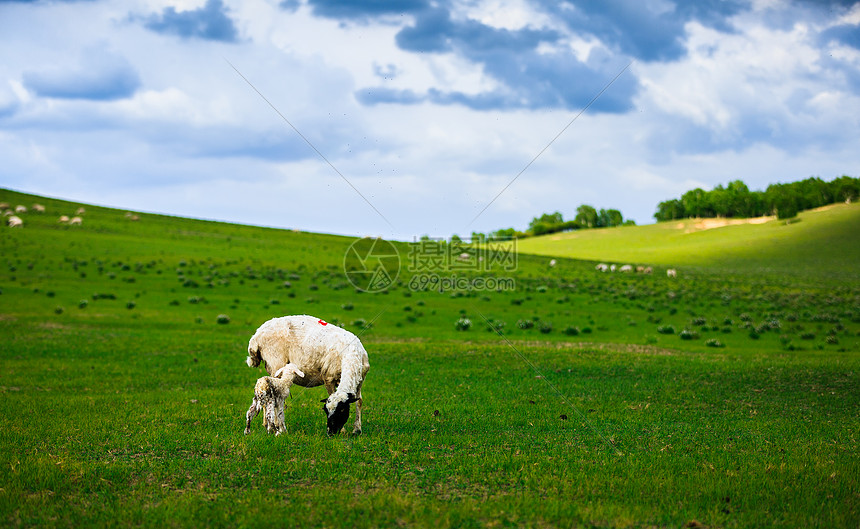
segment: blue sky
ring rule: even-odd
[[[725,0],[553,1],[449,0],[246,0],[177,0],[0,1],[0,187],[134,210],[354,235],[380,235],[404,239],[526,226],[533,215],[557,210],[572,219],[579,204],[618,209],[639,223],[651,223],[656,204],[697,186],[707,188],[740,178],[754,189],[813,176],[860,176],[860,3],[836,1]],[[624,71],[547,149],[543,150],[617,74]],[[494,197],[540,152],[544,152],[493,202]]]

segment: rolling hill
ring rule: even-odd
[[[600,260],[672,267],[689,267],[735,273],[770,273],[802,277],[810,276],[853,281],[860,279],[860,204],[838,204],[800,213],[797,219],[790,223],[766,217],[755,219],[690,219],[645,225],[559,233],[519,240],[517,249],[521,253],[592,260]]]

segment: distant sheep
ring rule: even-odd
[[[10,204],[6,202],[2,202],[1,204],[0,202],[0,210],[5,210],[10,208]]]
[[[59,217],[58,222],[61,223],[68,223],[70,219],[69,218],[68,216],[64,215],[63,215]]]
[[[32,206],[33,211],[37,212],[38,213],[45,213],[46,209],[44,205],[36,203]]]
[[[338,433],[343,427],[349,417],[349,405],[356,401],[356,418],[353,429],[354,435],[361,432],[362,385],[370,366],[367,353],[360,341],[353,333],[317,318],[305,315],[296,315],[271,319],[260,326],[249,341],[246,363],[251,367],[257,367],[262,361],[267,372],[276,377],[282,376],[288,363],[304,374],[295,376],[294,383],[304,387],[325,386],[329,396],[324,402],[323,409],[327,417],[327,429],[329,436]]]
[[[617,265],[613,264],[611,265],[610,266],[610,272],[615,272],[617,267],[615,266]]]
[[[603,272],[605,272],[609,270],[609,266],[608,265],[604,263],[601,263],[595,266],[596,270]]]
[[[27,210],[26,206],[21,205],[17,205],[15,208],[15,213],[22,214],[27,212]]]
[[[624,265],[620,267],[619,271],[622,272],[626,273],[634,271],[632,265]]]
[[[9,227],[23,227],[23,223],[22,219],[18,217],[13,215],[8,218],[7,223]]]
[[[652,267],[648,266],[649,267],[645,267],[643,271],[644,274],[652,274],[653,271]]]
[[[86,213],[86,211],[84,207],[79,207],[76,211],[76,215],[80,216]]]
[[[558,262],[554,259],[552,259],[551,261],[550,259],[549,266],[551,267],[555,267],[557,263]]]
[[[675,269],[667,269],[667,277],[671,278],[675,278],[677,277],[677,273]]]
[[[470,256],[470,254],[463,252],[465,253],[458,254],[460,255],[456,258],[459,260],[463,260],[464,261],[469,260]]]
[[[82,225],[82,218],[78,216],[74,216],[76,217],[72,217],[69,221],[69,225]]]

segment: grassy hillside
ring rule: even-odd
[[[706,226],[719,224],[719,219],[691,219],[658,223],[651,225],[580,231],[554,234],[520,240],[518,246],[519,252],[584,259],[706,269],[756,274],[770,272],[795,276],[836,278],[852,281],[860,280],[860,246],[856,243],[860,227],[860,203],[839,204],[813,211],[802,212],[795,223],[787,223],[773,219],[759,224],[744,223],[711,228]]]
[[[342,269],[350,238],[141,214],[135,222],[122,211],[86,206],[81,227],[56,222],[82,205],[0,190],[0,203],[46,205],[47,213],[23,213],[24,228],[0,227],[0,508],[0,521],[9,527],[238,527],[288,524],[299,518],[305,526],[414,527],[857,527],[860,522],[860,451],[856,434],[860,426],[860,284],[815,269],[802,278],[752,272],[740,275],[701,265],[678,276],[596,273],[593,262],[562,258],[551,268],[547,257],[520,254],[515,270],[434,270],[440,277],[511,278],[514,290],[408,287],[417,275],[406,270],[411,248],[397,243],[404,269],[396,284],[380,294],[356,291]],[[325,390],[295,388],[286,408],[287,434],[266,436],[258,418],[249,436],[242,434],[255,379],[264,372],[244,366],[248,338],[261,323],[278,315],[308,313],[355,331],[369,350],[371,369],[364,387],[363,435],[327,437],[319,401]]]

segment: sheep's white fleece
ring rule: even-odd
[[[324,384],[329,392],[343,393],[343,401],[348,393],[359,394],[360,385],[369,369],[368,355],[358,338],[351,332],[308,315],[298,315],[274,318],[261,325],[249,341],[247,364],[255,368],[262,360],[268,373],[273,376],[287,364],[293,364],[305,374],[301,377],[296,376],[293,383],[305,387],[315,387]]]

